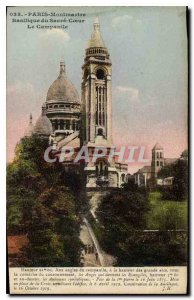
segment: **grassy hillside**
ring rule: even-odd
[[[187,201],[180,201],[182,202],[175,201],[161,200],[161,196],[160,192],[151,192],[149,196],[149,199],[151,208],[148,214],[147,215],[147,229],[186,229],[187,227]]]

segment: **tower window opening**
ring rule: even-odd
[[[99,114],[99,124],[102,125],[101,122],[101,114]]]
[[[100,162],[100,174],[103,175],[103,164],[104,163]]]
[[[66,129],[69,130],[70,128],[70,121],[68,119],[66,122]]]
[[[102,121],[101,118],[101,86],[99,89],[99,124],[102,125],[101,122]]]
[[[105,115],[103,111],[102,118],[102,122],[104,126],[105,124]]]
[[[159,156],[159,152],[157,152],[157,158],[161,158]]]
[[[96,124],[98,124],[98,89],[96,86]]]
[[[159,166],[159,161],[157,161],[157,166]]]
[[[105,166],[104,174],[107,178],[108,176],[108,166]]]
[[[125,174],[122,174],[121,176],[122,182],[125,182]]]
[[[99,172],[98,171],[98,166],[96,166],[96,175],[97,177]]]
[[[60,130],[63,130],[64,128],[64,121],[62,120],[60,120]]]
[[[102,86],[97,86],[96,89],[96,125],[105,126],[105,88]]]
[[[56,120],[54,120],[54,124],[55,130],[58,130],[58,121]]]
[[[101,176],[108,177],[108,167],[107,162],[103,161],[99,161],[96,166],[96,176]]]
[[[75,130],[76,128],[76,124],[74,119],[72,122],[72,129]]]
[[[160,158],[162,158],[162,152],[160,152]]]
[[[105,74],[104,70],[100,69],[98,69],[96,73],[96,75],[97,79],[104,80],[105,78]]]
[[[103,136],[103,129],[102,128],[98,128],[97,135],[99,136]]]

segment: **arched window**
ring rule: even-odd
[[[103,176],[108,177],[108,165],[106,161],[102,160],[101,160],[97,162],[96,167],[96,176]]]
[[[106,103],[106,98],[105,87],[100,85],[97,85],[96,88],[96,125],[105,126],[105,121]]]
[[[122,174],[121,177],[122,182],[125,182],[125,174]]]
[[[97,135],[99,136],[103,136],[103,129],[102,128],[98,128]]]
[[[98,69],[96,73],[96,75],[97,79],[104,80],[105,78],[105,74],[104,70],[100,69]]]
[[[54,123],[55,130],[58,130],[58,122],[55,118]]]
[[[64,121],[62,120],[60,120],[60,129],[63,130],[64,128]]]
[[[68,119],[66,122],[66,129],[69,130],[70,128],[70,121]]]
[[[76,127],[75,120],[72,120],[72,129],[75,130],[76,129],[75,125]]]

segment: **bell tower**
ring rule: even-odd
[[[152,150],[152,161],[151,166],[152,178],[157,178],[157,174],[161,169],[164,165],[164,150],[162,146],[158,143],[156,143]]]
[[[101,35],[99,22],[98,18],[96,18],[93,25],[93,31],[86,50],[85,51],[85,56],[84,63],[82,67],[82,144],[93,145],[95,146],[99,139],[103,141],[103,144],[110,145],[112,144],[112,104],[111,81],[112,70],[111,67],[111,62],[108,50],[105,45]]]
[[[84,63],[82,67],[82,98],[81,121],[81,146],[88,150],[89,160],[84,165],[84,172],[86,176],[86,188],[116,187],[120,187],[120,169],[124,167],[126,171],[127,166],[116,162],[116,157],[114,154],[111,161],[109,159],[109,155],[115,147],[112,141],[112,89],[111,85],[112,81],[112,65],[107,47],[105,45],[101,35],[99,20],[96,18],[93,25],[93,31],[87,47],[85,51],[85,56]]]

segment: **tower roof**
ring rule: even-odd
[[[67,78],[65,70],[65,65],[64,61],[61,61],[60,64],[60,70],[58,78],[53,82],[49,88],[47,95],[46,101],[61,100],[62,100],[65,102],[69,102],[80,103],[79,97],[78,93],[76,89],[69,79]]]
[[[34,129],[34,133],[40,135],[45,136],[49,136],[51,135],[53,131],[52,130],[52,125],[50,121],[46,115],[46,109],[45,104],[43,104],[42,109],[42,114],[38,119],[35,125]]]
[[[100,30],[100,24],[98,18],[96,18],[93,25],[93,31],[91,36],[91,40],[90,38],[88,45],[88,48],[96,48],[94,47],[106,48],[106,47],[102,38]]]
[[[30,118],[28,126],[26,129],[25,134],[24,132],[24,136],[29,137],[32,135],[34,128],[34,126],[32,122],[32,114],[30,114]]]
[[[163,147],[158,143],[156,143],[152,150],[163,150]]]

